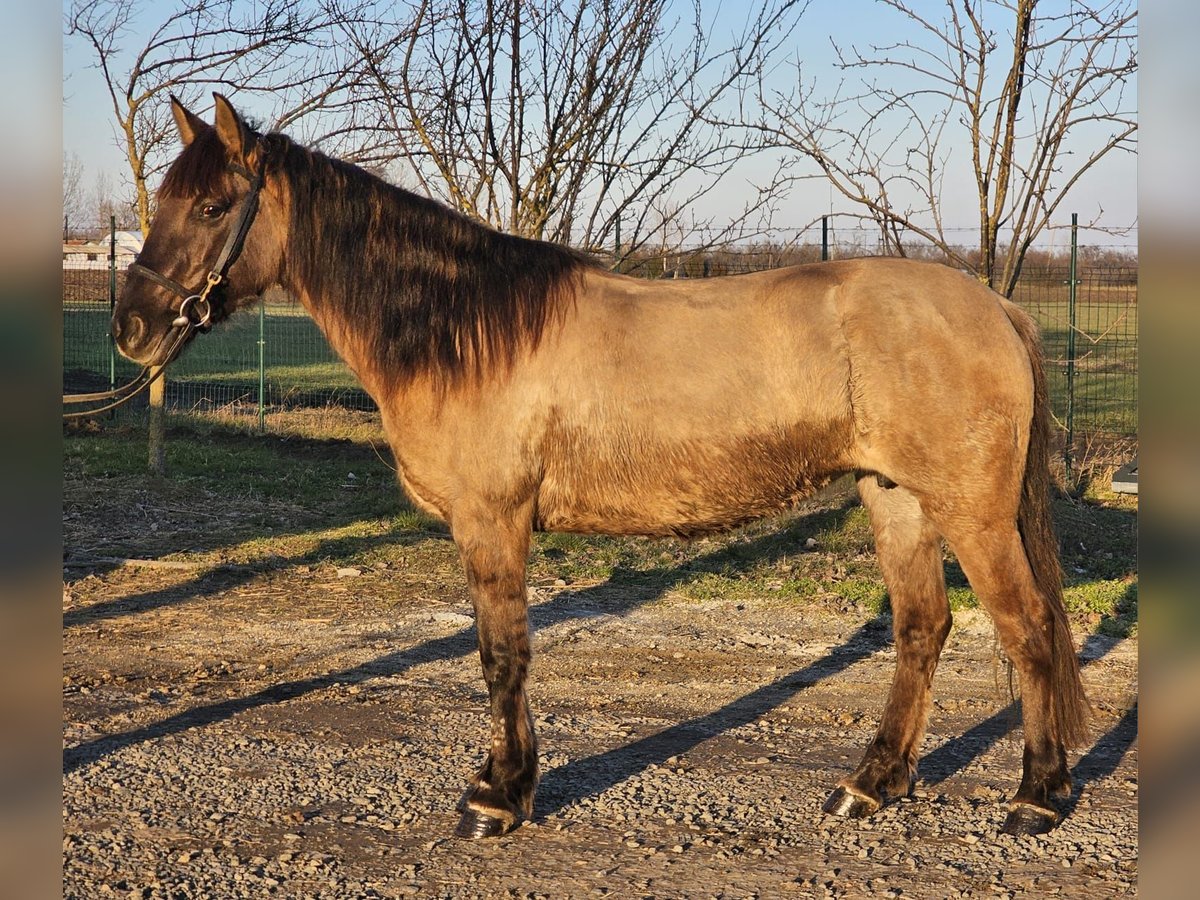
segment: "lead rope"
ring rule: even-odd
[[[145,367],[128,383],[112,390],[100,392],[63,394],[63,406],[89,404],[105,401],[111,401],[100,406],[77,410],[64,411],[63,418],[68,420],[89,417],[114,409],[131,400],[164,375],[166,362],[154,373],[150,367]],[[188,326],[183,327],[171,347],[167,359],[169,363],[181,347],[191,328],[190,320]]]

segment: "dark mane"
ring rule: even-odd
[[[301,147],[282,135],[270,134],[263,139],[269,168],[289,182],[292,211],[285,262],[291,280],[306,287],[314,302],[367,336],[372,357],[389,373],[406,376],[426,375],[448,384],[509,366],[521,350],[538,346],[545,329],[573,302],[582,270],[596,264],[581,254],[563,246],[506,235],[470,220],[439,203],[397,188],[354,166]]]

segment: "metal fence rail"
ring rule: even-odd
[[[1101,442],[1127,446],[1137,441],[1138,314],[1137,269],[1130,267],[1084,267],[1076,273],[1076,296],[1071,303],[1069,267],[1026,267],[1013,298],[1034,316],[1042,328],[1053,408],[1066,433],[1069,418],[1073,448],[1079,454]],[[269,429],[272,413],[306,407],[334,407],[371,412],[375,406],[299,304],[279,293],[223,324],[220,340],[198,340],[170,368],[166,403],[170,408],[194,412],[226,411],[257,415]],[[94,269],[64,269],[64,382],[67,390],[87,390],[127,382],[139,368],[114,354],[108,332],[113,284],[119,293],[125,273],[111,277],[107,262],[99,261]],[[709,254],[678,254],[642,263],[634,273],[652,277],[698,277],[767,268],[796,260],[772,253],[723,251]]]

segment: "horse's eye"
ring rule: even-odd
[[[203,205],[200,209],[200,213],[203,218],[210,219],[216,219],[221,217],[226,211],[226,207],[222,205],[210,203]]]

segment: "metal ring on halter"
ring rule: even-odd
[[[178,315],[171,324],[176,327],[194,327],[198,329],[204,329],[210,325],[212,314],[212,308],[207,298],[208,288],[201,294],[195,294],[185,297],[180,306]],[[201,309],[201,304],[203,310],[198,319],[192,320],[193,303],[197,312]]]

